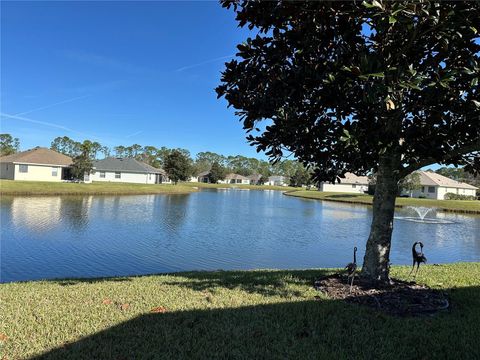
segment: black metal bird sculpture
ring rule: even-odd
[[[348,278],[350,281],[350,294],[351,292],[355,275],[357,268],[356,257],[357,247],[354,247],[354,255],[353,262],[348,264],[345,268],[347,270]]]
[[[413,273],[415,266],[415,264],[417,264],[417,268],[414,277],[415,278],[418,272],[420,263],[426,263],[427,259],[423,253],[423,248],[424,246],[422,242],[415,242],[412,247],[412,254],[413,262],[412,269],[409,275],[409,276]],[[416,246],[419,244],[420,246],[420,252],[416,250]]]

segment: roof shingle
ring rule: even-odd
[[[73,163],[72,158],[66,155],[62,154],[50,149],[41,147],[37,147],[32,149],[25,151],[1,157],[0,158],[0,162],[3,163],[11,162],[14,163],[37,164],[48,165],[69,166]]]

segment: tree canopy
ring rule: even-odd
[[[19,149],[20,143],[18,138],[15,138],[9,134],[5,133],[4,134],[0,134],[0,156],[4,156],[16,153]]]
[[[238,46],[237,58],[227,63],[216,92],[234,108],[248,134],[247,140],[260,151],[264,151],[275,162],[287,152],[292,154],[306,166],[313,168],[315,180],[336,181],[347,172],[363,175],[377,173],[371,230],[366,249],[361,275],[372,281],[389,282],[389,258],[395,201],[399,181],[412,172],[432,163],[462,165],[466,171],[480,173],[480,101],[479,97],[480,51],[480,2],[399,2],[376,0],[365,2],[310,1],[306,2],[242,0],[221,0],[222,6],[235,12],[239,26],[258,33]]]
[[[480,129],[478,125],[480,109],[479,89],[480,15],[478,2],[357,2],[307,2],[222,0],[222,6],[234,9],[239,25],[257,30],[258,34],[238,46],[237,59],[227,63],[217,94],[225,98],[243,122],[249,141],[274,159],[280,158],[286,151],[293,152],[298,159],[313,167],[318,180],[334,180],[348,171],[363,175],[377,168],[380,155],[392,148],[402,156],[396,170],[401,177],[432,163],[465,165],[468,171],[479,172]],[[258,122],[270,119],[265,131],[258,131]]]
[[[191,174],[191,163],[189,159],[186,154],[176,149],[166,156],[164,165],[164,169],[168,176],[176,185],[178,181],[184,181],[188,179]]]

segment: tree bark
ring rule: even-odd
[[[398,190],[398,180],[396,174],[398,160],[396,156],[387,154],[380,157],[375,192],[373,202],[373,216],[370,234],[367,242],[361,276],[371,282],[386,283],[390,282],[389,271],[389,259],[391,244],[391,239],[393,228],[393,221],[396,197]]]

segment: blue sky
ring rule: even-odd
[[[214,91],[219,82],[223,64],[236,53],[236,45],[248,36],[247,30],[238,29],[232,12],[224,9],[216,2],[2,2],[1,15],[1,89],[1,130],[20,138],[22,150],[39,145],[48,147],[54,137],[66,135],[77,140],[92,139],[109,146],[134,144],[187,148],[193,153],[208,150],[228,155],[239,154],[259,157],[254,149],[247,144],[241,124],[223,99],[218,100]]]

